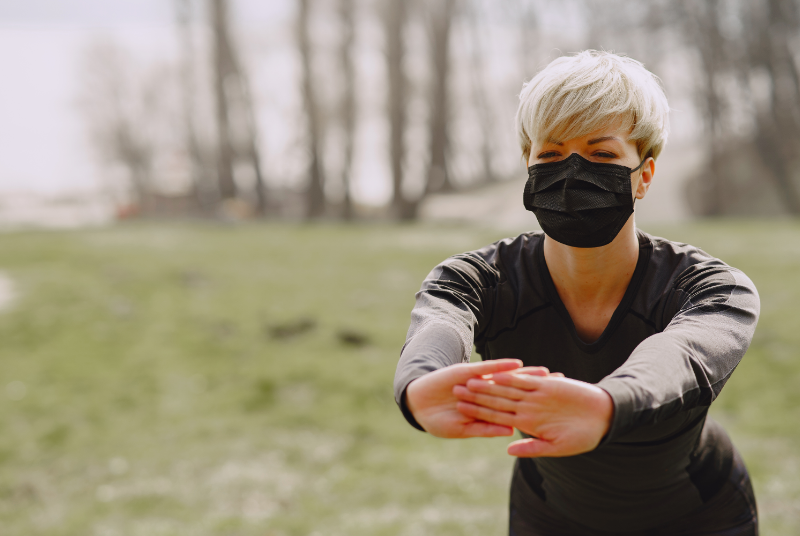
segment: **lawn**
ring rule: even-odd
[[[431,267],[449,255],[481,246],[502,237],[491,230],[432,226],[263,224],[220,226],[197,224],[136,224],[96,230],[0,234],[0,269],[15,282],[17,298],[11,310],[0,314],[0,530],[4,536],[258,535],[262,536],[505,535],[507,489],[512,461],[504,452],[508,439],[449,441],[434,439],[407,426],[393,402],[391,382],[418,286]],[[800,398],[800,334],[796,306],[800,299],[800,223],[722,221],[646,230],[698,245],[749,274],[760,290],[763,312],[752,347],[711,411],[727,427],[752,470],[766,536],[800,534]]]

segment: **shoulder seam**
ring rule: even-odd
[[[493,284],[484,286],[483,284],[476,287],[482,289],[495,289],[500,283],[500,271],[495,267],[489,263],[479,255],[474,252],[467,252],[454,255],[450,257],[441,263],[440,266],[446,266],[449,260],[461,260],[465,257],[478,260],[482,264],[490,270],[494,280]]]

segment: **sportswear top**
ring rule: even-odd
[[[395,398],[407,420],[422,431],[405,405],[404,394],[408,384],[425,373],[470,359],[473,343],[483,359],[520,358],[526,366],[543,366],[577,380],[594,383],[609,393],[615,406],[609,431],[595,450],[573,457],[521,459],[519,467],[528,484],[550,507],[590,528],[611,531],[641,530],[697,509],[721,488],[730,470],[734,449],[723,429],[706,417],[709,405],[717,396],[748,348],[757,322],[760,304],[755,286],[745,274],[693,246],[673,242],[637,231],[640,256],[626,292],[601,336],[591,344],[581,340],[555,288],[544,257],[544,233],[533,232],[500,241],[473,252],[456,255],[442,262],[428,275],[417,294],[410,327],[395,374]]]

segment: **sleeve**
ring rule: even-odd
[[[451,257],[436,267],[425,279],[420,290],[416,295],[416,303],[411,314],[411,323],[396,371],[394,382],[395,399],[407,421],[417,429],[423,430],[408,409],[405,402],[405,391],[410,382],[425,374],[451,365],[469,361],[475,334],[483,331],[488,320],[491,316],[493,289],[498,279],[498,273],[481,256],[471,253]]]
[[[745,274],[715,259],[689,266],[675,281],[673,289],[678,309],[663,331],[647,338],[638,345],[624,364],[597,384],[611,395],[615,406],[612,424],[603,444],[610,442],[639,426],[660,422],[682,411],[709,405],[715,400],[748,348],[754,333],[759,313],[759,298],[755,286]]]

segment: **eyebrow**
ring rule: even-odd
[[[606,141],[614,140],[615,141],[621,141],[619,137],[613,136],[602,136],[604,137],[595,138],[587,141],[587,145],[592,145],[600,143]],[[552,138],[548,138],[545,143],[553,144],[559,146],[564,146],[563,142],[557,140]]]
[[[612,140],[621,141],[619,137],[613,136],[605,136],[593,139],[587,141],[587,145],[592,145],[606,141]]]

